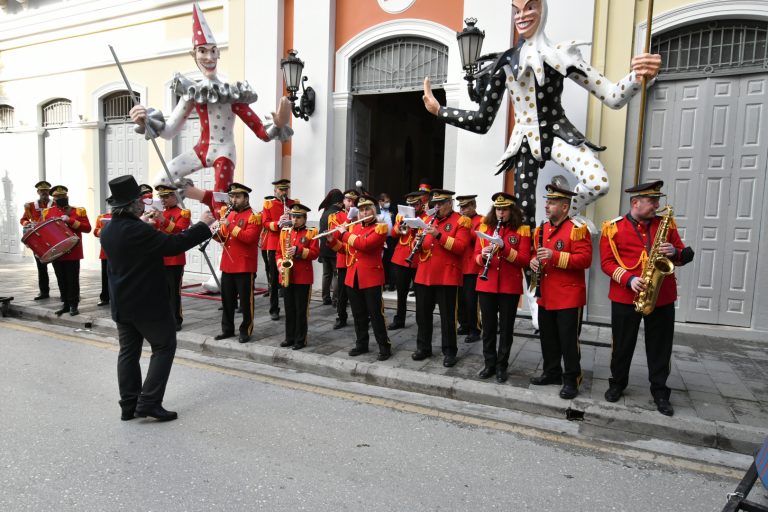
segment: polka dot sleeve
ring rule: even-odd
[[[635,73],[631,72],[617,83],[613,83],[587,63],[583,61],[579,61],[573,66],[568,69],[568,77],[599,99],[603,103],[607,106],[613,109],[619,109],[625,106],[640,90],[641,86],[640,82],[635,80]]]
[[[163,129],[160,135],[163,139],[169,140],[175,137],[182,129],[186,120],[194,107],[194,103],[181,98],[172,112]]]
[[[487,133],[491,127],[494,119],[503,99],[503,95],[506,89],[506,74],[502,68],[497,73],[492,76],[489,84],[486,88],[477,111],[462,110],[450,107],[441,107],[438,113],[438,118],[450,125],[477,133]]]
[[[241,103],[236,103],[232,105],[232,110],[246,125],[257,137],[268,143],[271,139],[258,115],[246,104]]]

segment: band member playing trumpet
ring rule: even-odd
[[[458,317],[459,327],[457,333],[461,335],[466,335],[465,343],[473,343],[481,340],[481,328],[479,320],[478,303],[478,295],[476,289],[476,283],[479,271],[475,262],[475,248],[477,240],[476,232],[484,218],[477,213],[476,195],[456,196],[461,215],[471,220],[470,235],[469,243],[463,255],[462,262],[463,281],[459,289],[458,308]]]
[[[641,319],[644,319],[646,352],[651,394],[660,413],[669,416],[675,414],[670,399],[671,390],[666,384],[670,371],[675,315],[674,303],[677,297],[676,279],[673,274],[667,276],[661,283],[654,311],[646,316],[636,311],[633,303],[636,295],[648,287],[641,274],[656,244],[656,235],[663,218],[657,215],[662,194],[663,180],[638,185],[625,190],[630,196],[630,211],[626,215],[604,223],[600,243],[601,268],[611,279],[609,293],[613,343],[611,358],[611,376],[605,397],[608,402],[617,402],[628,384],[630,367],[637,339]],[[689,248],[684,247],[673,219],[671,219],[666,240],[659,240],[658,252],[678,267],[692,261],[693,251]]]
[[[294,350],[299,350],[307,346],[309,303],[311,292],[311,287],[314,280],[312,262],[319,257],[319,241],[314,239],[317,229],[306,227],[307,213],[312,210],[296,202],[290,209],[290,216],[292,227],[282,230],[279,238],[280,252],[277,262],[280,283],[284,288],[285,322],[286,331],[285,336],[285,341],[281,343],[282,348],[292,346]]]
[[[538,320],[543,361],[543,375],[530,378],[533,385],[562,384],[559,396],[564,399],[571,399],[577,396],[582,377],[580,362],[579,334],[582,309],[586,302],[585,270],[592,265],[592,245],[587,226],[569,218],[570,207],[574,192],[549,183],[546,187],[545,209],[548,220],[535,230],[533,238],[536,255],[531,261],[531,269],[538,275]]]
[[[290,199],[290,179],[280,179],[272,182],[274,189],[274,199],[265,198],[262,211],[264,228],[267,232],[265,242],[269,264],[267,271],[267,276],[269,281],[270,313],[271,319],[277,321],[280,317],[280,310],[279,301],[281,294],[276,263],[277,251],[279,251],[279,239],[282,228],[290,226],[290,217],[289,210],[295,204],[299,203],[298,199]]]
[[[373,329],[374,335],[379,347],[378,361],[383,361],[391,357],[391,344],[387,333],[383,311],[382,288],[385,282],[383,262],[383,251],[389,229],[387,223],[377,223],[375,201],[372,196],[364,195],[358,198],[356,204],[361,222],[347,228],[345,223],[338,227],[344,232],[337,231],[328,235],[329,239],[335,237],[347,245],[346,272],[345,283],[353,315],[356,337],[355,347],[348,352],[353,357],[369,352],[369,321]]]
[[[492,196],[493,206],[479,226],[478,231],[492,237],[494,242],[478,236],[474,252],[474,262],[480,275],[477,280],[476,287],[478,293],[483,325],[483,345],[484,367],[477,375],[482,379],[487,379],[495,374],[497,382],[502,383],[508,379],[508,366],[513,337],[516,315],[523,284],[522,269],[526,267],[530,260],[531,243],[529,226],[523,223],[522,212],[516,203],[515,197],[502,191]],[[499,333],[497,346],[497,330]]]
[[[91,227],[85,208],[69,206],[68,189],[62,185],[57,185],[50,190],[54,200],[54,205],[42,211],[42,221],[54,218],[60,218],[82,240],[69,252],[59,257],[52,263],[56,276],[63,303],[62,307],[54,313],[59,316],[68,311],[71,316],[79,315],[80,286],[79,282],[80,262],[83,258],[82,234],[91,232]]]
[[[347,325],[347,305],[349,301],[345,284],[347,268],[347,246],[339,240],[327,244],[336,254],[337,282],[337,318],[332,329],[341,329]],[[329,229],[335,228],[345,223],[356,219],[350,218],[349,213],[360,195],[356,189],[350,189],[344,192],[343,206],[345,210],[329,215],[328,220],[328,225]]]
[[[253,286],[258,264],[258,255],[257,246],[262,228],[262,215],[253,212],[249,203],[250,188],[238,183],[231,183],[229,191],[229,197],[232,209],[220,222],[217,235],[222,241],[223,248],[220,265],[221,275],[221,294],[223,310],[221,324],[222,332],[214,337],[218,340],[235,336],[234,319],[238,296],[240,297],[243,318],[239,328],[238,342],[243,343],[249,342],[253,329],[254,294]]]
[[[25,203],[23,213],[20,222],[25,233],[36,225],[42,218],[42,211],[51,206],[50,193],[51,184],[46,181],[39,181],[35,186],[39,199],[31,202]],[[39,294],[33,300],[40,300],[48,298],[50,290],[49,279],[47,267],[47,263],[43,263],[35,256],[38,275]]]
[[[407,299],[418,265],[418,258],[414,258],[410,264],[406,261],[412,250],[417,230],[409,227],[403,222],[403,216],[398,214],[395,219],[395,224],[392,230],[392,235],[395,239],[395,247],[391,261],[394,266],[397,301],[396,314],[387,329],[392,330],[404,328],[407,308]],[[415,217],[421,217],[425,222],[429,220],[423,211],[426,203],[422,201],[422,192],[411,192],[405,196],[407,204],[415,209]]]

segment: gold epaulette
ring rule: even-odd
[[[317,228],[308,228],[307,231],[307,237],[310,241],[311,240],[316,236],[318,232]]]
[[[526,224],[523,224],[525,225],[521,225],[517,230],[517,233],[522,236],[529,237],[531,236],[530,226]]]
[[[573,241],[579,241],[589,237],[589,232],[587,227],[584,223],[579,227],[574,226],[574,227],[571,231],[570,239]]]
[[[380,235],[387,234],[389,230],[387,224],[385,223],[377,223],[375,228],[375,232]]]
[[[465,228],[470,229],[471,229],[472,223],[471,219],[470,218],[465,216],[461,216],[458,222],[459,225]]]
[[[85,208],[80,207],[76,207],[78,208],[75,208],[77,215],[82,217],[86,216],[86,212]]]
[[[331,213],[328,217],[328,219],[329,227],[331,223],[337,225],[339,224],[337,220],[337,214],[335,213]]]
[[[266,210],[271,209],[272,207],[272,200],[265,200],[263,204],[263,209]]]
[[[616,218],[609,221],[605,221],[602,226],[601,236],[605,236],[610,239],[616,234],[618,229],[616,223],[620,221],[624,217],[622,216]]]
[[[489,227],[485,222],[483,222],[479,225],[478,230],[479,231],[485,233],[488,231]]]
[[[187,209],[181,209],[181,217],[186,218],[190,218],[191,216],[191,211]]]
[[[259,213],[252,213],[249,218],[248,220],[248,224],[254,225],[252,224],[260,225],[262,222],[262,215]]]
[[[403,216],[401,214],[397,214],[395,218],[395,222],[397,223],[401,223],[403,220]]]

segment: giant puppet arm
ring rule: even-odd
[[[424,93],[423,100],[428,111],[448,124],[476,133],[484,134],[488,132],[491,127],[502,102],[506,87],[506,73],[502,67],[493,75],[480,103],[478,110],[473,111],[441,106],[432,93],[431,84],[429,77],[424,79]]]

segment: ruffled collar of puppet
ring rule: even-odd
[[[198,104],[228,104],[239,103],[250,104],[257,101],[258,96],[247,81],[230,83],[205,78],[197,81],[188,79],[178,72],[174,77],[172,90],[186,101],[192,101]]]

